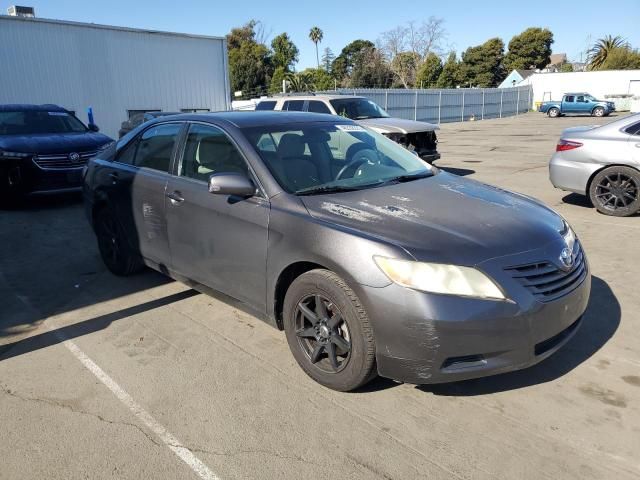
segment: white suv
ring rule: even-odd
[[[440,158],[437,148],[437,139],[435,131],[440,127],[430,123],[390,117],[387,112],[374,102],[364,97],[341,95],[303,95],[291,94],[261,100],[256,106],[256,110],[299,111],[337,115],[349,118],[384,135],[408,149],[415,152],[420,158],[430,163]]]

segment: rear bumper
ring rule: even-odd
[[[378,372],[381,376],[408,383],[419,384],[441,383],[471,379],[522,369],[540,362],[560,349],[577,332],[589,299],[592,279],[589,274],[569,293],[556,300],[542,303],[523,294],[511,301],[491,301],[430,294],[409,289],[393,284],[383,288],[361,287],[363,301],[371,319],[376,339],[376,356]]]
[[[590,178],[596,171],[603,167],[603,165],[591,163],[580,162],[566,159],[563,152],[556,152],[552,157],[549,164],[549,178],[554,187],[562,190],[569,191],[583,195],[587,195],[587,186]]]

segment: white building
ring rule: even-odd
[[[601,71],[554,73],[536,73],[524,79],[518,86],[531,85],[533,92],[533,103],[551,100],[560,100],[563,94],[569,92],[587,92],[602,100],[608,95],[631,95],[640,96],[640,70],[607,70]]]
[[[64,21],[13,16],[0,16],[0,104],[17,103],[41,104],[52,103],[76,112],[78,117],[86,123],[88,106],[93,108],[95,122],[104,133],[115,138],[122,122],[138,111],[217,111],[230,109],[230,91],[225,38],[143,30]]]

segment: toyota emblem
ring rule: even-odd
[[[78,163],[80,160],[80,156],[78,153],[74,152],[68,155],[68,157],[71,163]]]
[[[570,269],[573,265],[574,263],[574,259],[572,251],[568,248],[564,248],[561,252],[560,256],[560,260],[562,264],[566,269]]]

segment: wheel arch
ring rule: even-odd
[[[329,268],[316,262],[308,261],[297,261],[284,268],[280,273],[276,281],[273,297],[273,310],[277,328],[280,330],[284,330],[283,319],[283,310],[284,300],[287,292],[292,283],[301,275],[309,271],[317,269],[321,269],[332,270]]]
[[[601,109],[606,113],[607,108],[605,106],[601,105],[596,105],[592,108],[591,113],[591,115],[594,115],[595,110],[599,108]],[[603,115],[604,117],[604,114]]]
[[[590,190],[593,180],[597,174],[609,168],[616,167],[621,167],[632,168],[640,173],[640,169],[632,165],[625,164],[619,163],[611,163],[613,164],[608,164],[594,171],[590,176],[587,182],[585,191],[587,198],[590,198]]]

